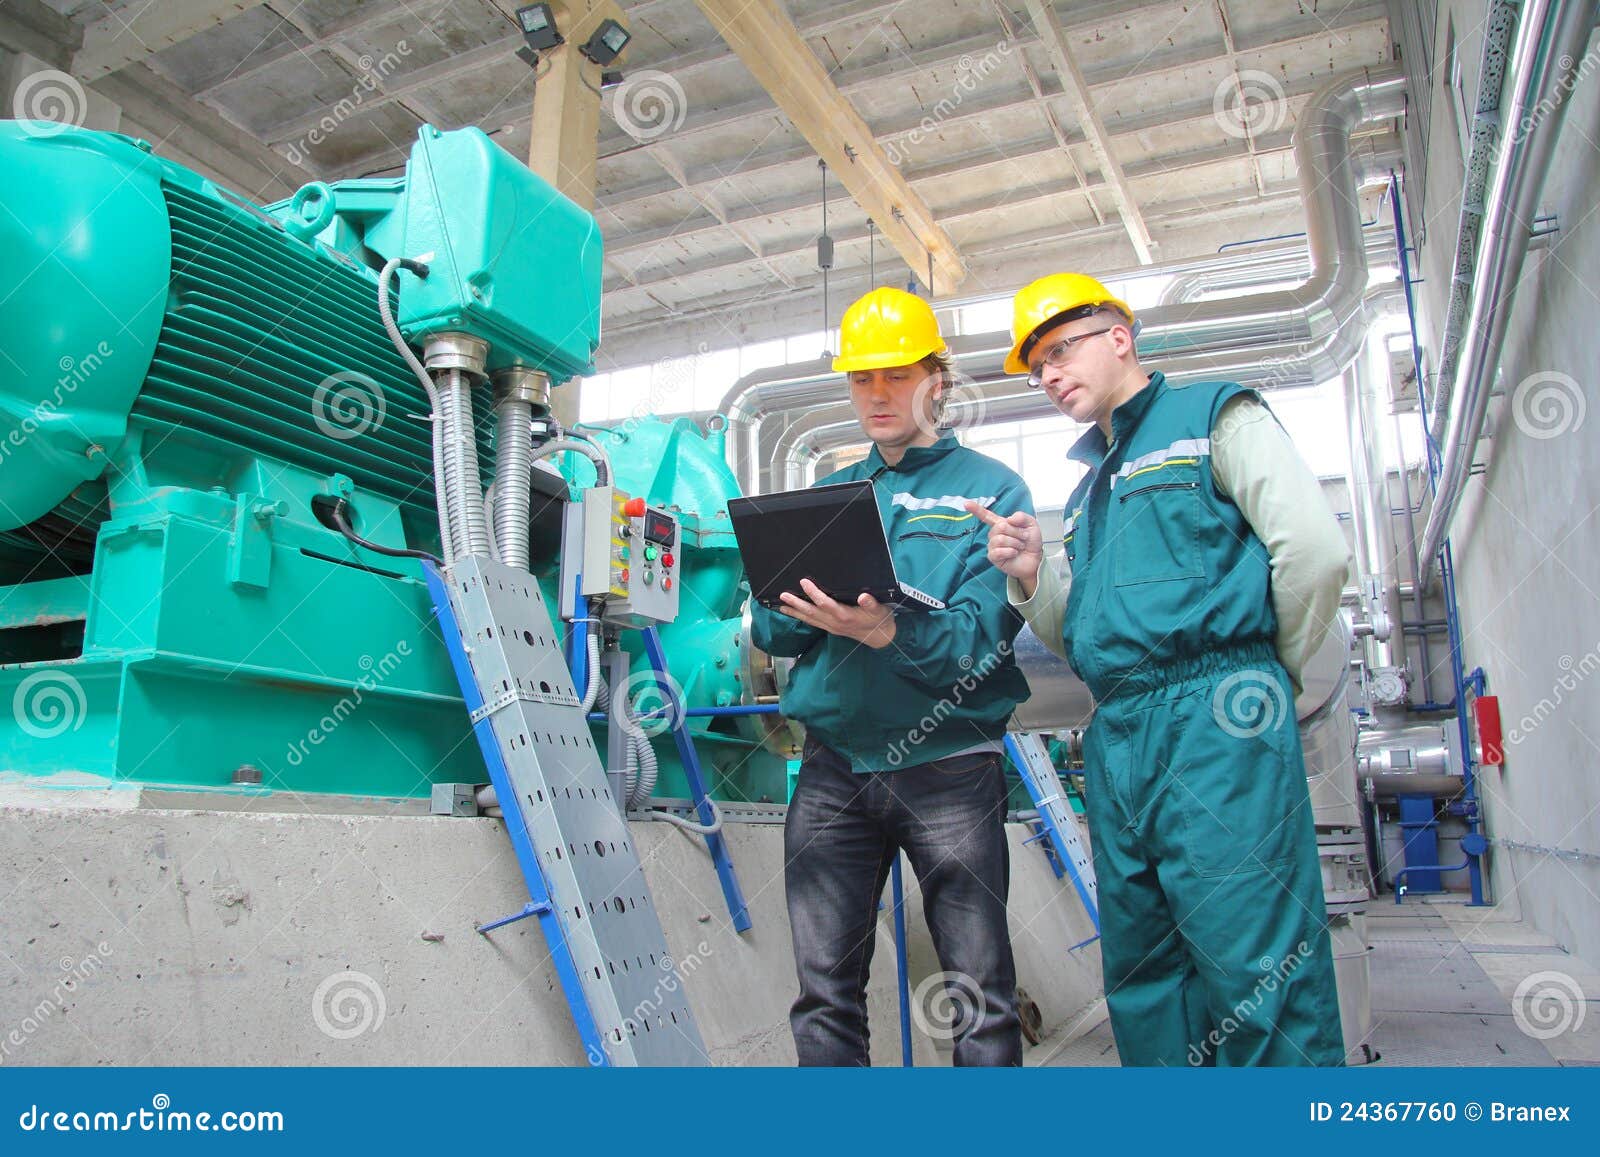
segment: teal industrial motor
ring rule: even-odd
[[[434,478],[470,477],[495,462],[497,422],[541,415],[551,386],[590,370],[599,332],[600,237],[594,221],[476,131],[422,130],[403,178],[307,185],[285,203],[261,209],[123,136],[9,120],[0,128],[0,668],[0,773],[95,784],[111,782],[387,796],[428,796],[432,784],[484,779],[417,560],[451,551],[440,533],[525,535],[531,568],[554,599],[560,534],[528,494],[446,510]],[[696,592],[663,635],[674,675],[694,706],[752,702],[771,690],[741,637],[741,569],[726,530],[725,500],[736,491],[715,435],[650,419],[602,437],[645,451],[614,455],[617,485],[683,512],[685,588]],[[783,799],[785,734],[751,719],[694,722],[715,795],[731,800]],[[575,495],[576,464],[534,469],[534,489],[558,508]],[[659,795],[687,794],[669,744],[661,744]],[[498,409],[465,404],[487,378]],[[382,317],[378,289],[383,268],[396,310]],[[455,420],[454,436],[434,440],[432,424]],[[389,331],[412,342],[403,358]]]

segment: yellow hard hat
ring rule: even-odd
[[[1040,330],[1060,320],[1071,320],[1061,316],[1103,305],[1116,306],[1133,324],[1134,314],[1126,303],[1114,297],[1101,282],[1087,275],[1075,273],[1059,273],[1043,277],[1024,287],[1014,298],[1012,331],[1013,345],[1004,365],[1005,373],[1024,374],[1030,370],[1022,350]]]
[[[946,351],[932,307],[927,301],[909,292],[884,286],[871,291],[852,304],[842,317],[840,354],[832,362],[834,371],[847,373],[915,364],[932,353]]]

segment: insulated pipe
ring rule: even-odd
[[[1334,339],[1358,321],[1367,284],[1367,261],[1359,207],[1358,173],[1352,158],[1350,135],[1360,124],[1399,116],[1404,110],[1404,77],[1393,67],[1338,76],[1310,98],[1296,127],[1293,145],[1306,214],[1311,273],[1305,284],[1287,291],[1187,304],[1147,312],[1139,351],[1146,357],[1202,352],[1222,354],[1287,342],[1328,349],[1334,365],[1321,378],[1335,377],[1355,354],[1351,348],[1346,356]]]
[[[1483,23],[1483,48],[1476,77],[1478,91],[1466,149],[1456,231],[1451,258],[1442,335],[1449,342],[1439,345],[1436,374],[1424,402],[1424,428],[1435,447],[1443,437],[1460,355],[1459,345],[1471,300],[1475,261],[1482,234],[1488,187],[1503,111],[1502,97],[1507,97],[1506,71],[1513,51],[1512,40],[1518,29],[1518,12],[1522,0],[1487,0]]]
[[[1392,708],[1405,705],[1404,654],[1395,538],[1388,493],[1383,424],[1378,420],[1384,392],[1379,358],[1386,353],[1382,330],[1374,328],[1362,354],[1343,375],[1350,465],[1348,477],[1358,579],[1372,632],[1364,643],[1376,705]]]
[[[1474,270],[1474,293],[1459,340],[1461,349],[1453,385],[1441,381],[1437,395],[1448,406],[1434,506],[1424,529],[1417,567],[1426,589],[1462,497],[1483,428],[1504,337],[1546,174],[1578,78],[1576,72],[1594,24],[1594,0],[1528,0],[1520,14],[1509,79],[1515,90],[1504,122],[1510,139],[1503,140],[1488,187]],[[1446,333],[1440,339],[1441,349],[1458,335]],[[1435,413],[1435,429],[1443,411]]]
[[[775,443],[768,473],[776,487],[792,489],[809,482],[808,467],[823,455],[861,443],[863,439],[852,408],[846,403],[815,409],[794,420]],[[1264,390],[1313,386],[1320,380],[1312,375],[1316,365],[1307,363],[1304,349],[1289,343],[1264,349],[1238,352],[1231,361],[1211,357],[1167,359],[1159,368],[1177,381],[1221,377]],[[969,429],[997,422],[1059,416],[1045,392],[1028,388],[1017,378],[1003,377],[961,389],[966,396],[951,403],[945,418],[951,428]],[[1371,289],[1364,298],[1362,314],[1352,336],[1341,339],[1358,348],[1369,324],[1404,312],[1404,298],[1396,286],[1386,285]]]
[[[1447,724],[1426,723],[1362,730],[1357,741],[1359,776],[1375,795],[1419,794],[1453,797],[1465,790],[1465,781],[1451,749]]]
[[[1172,306],[1196,301],[1208,296],[1293,279],[1303,279],[1309,275],[1309,255],[1303,247],[1262,250],[1241,254],[1236,252],[1220,255],[1215,265],[1198,268],[1174,277],[1162,293],[1158,303],[1162,306]],[[1380,225],[1364,228],[1364,247],[1369,267],[1387,262],[1392,265],[1394,256],[1392,231]]]
[[[1358,352],[1364,329],[1360,324],[1368,271],[1358,198],[1359,166],[1351,154],[1350,135],[1358,125],[1401,115],[1405,80],[1398,69],[1386,68],[1339,76],[1311,97],[1296,128],[1294,146],[1307,218],[1311,275],[1303,285],[1287,291],[1159,307],[1141,312],[1140,354],[1167,362],[1182,357],[1195,375],[1216,376],[1250,358],[1263,363],[1268,349],[1285,351],[1280,369],[1303,371],[1315,382],[1336,377]],[[763,489],[755,457],[763,453],[760,426],[783,409],[808,407],[839,398],[839,378],[821,361],[752,374],[734,386],[722,404],[733,432],[730,454],[737,478],[748,494]],[[958,369],[968,371],[968,358],[1010,349],[1010,334],[999,332],[951,341]]]

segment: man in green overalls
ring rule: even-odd
[[[925,917],[942,970],[925,1029],[953,1040],[956,1065],[1020,1066],[1022,1047],[1007,910],[1009,855],[1005,826],[1007,789],[1001,756],[1007,720],[1029,691],[1011,652],[1023,619],[1008,603],[1004,577],[986,562],[987,535],[967,504],[1006,515],[1033,510],[1027,487],[1007,466],[960,445],[939,421],[950,370],[934,313],[928,302],[902,290],[879,287],[852,304],[842,317],[840,356],[835,360],[871,449],[865,459],[818,482],[872,481],[898,578],[945,603],[943,610],[898,614],[866,594],[836,602],[807,579],[775,610],[751,603],[752,641],[768,654],[798,657],[781,698],[782,713],[807,728],[803,760],[785,823],[785,886],[800,993],[790,1018],[800,1064],[850,1066],[869,1064],[866,984],[878,929],[877,907],[893,862],[904,849],[921,887]]]
[[[1349,558],[1344,538],[1315,478],[1257,394],[1233,382],[1209,382],[1177,387],[1139,365],[1133,311],[1091,277],[1059,273],[1031,284],[1016,296],[1009,373],[1026,373],[1063,413],[1090,426],[1069,452],[1089,470],[1066,504],[1062,567],[1044,564],[1040,528],[1031,515],[973,511],[990,526],[988,559],[1008,576],[1009,596],[1041,639],[1066,658],[1095,696],[1097,711],[1085,739],[1087,810],[1101,905],[1104,976],[1113,1031],[1125,1065],[1340,1065],[1344,1052],[1311,810],[1294,709],[1301,669],[1336,616]]]

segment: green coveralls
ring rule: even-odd
[[[1113,411],[1111,445],[1096,425],[1069,452],[1091,470],[1068,501],[1064,545],[1071,581],[1063,635],[1071,664],[1098,702],[1085,742],[1087,810],[1101,905],[1104,975],[1112,1026],[1124,1065],[1340,1065],[1344,1052],[1311,809],[1289,678],[1276,656],[1269,553],[1238,510],[1213,484],[1209,436],[1222,405],[1245,388],[1230,382],[1171,387],[1157,372],[1148,387]]]
[[[913,446],[890,468],[875,445],[865,459],[817,481],[816,486],[871,479],[899,580],[947,603],[944,611],[899,614],[894,643],[877,650],[806,624],[751,602],[752,638],[758,648],[779,656],[799,656],[781,698],[784,716],[804,723],[808,733],[850,761],[855,772],[881,771],[927,763],[990,741],[998,751],[1011,711],[1031,693],[1011,651],[1023,620],[1007,601],[1004,577],[987,562],[987,535],[981,522],[964,509],[968,498],[1003,515],[1034,509],[1023,480],[1000,462],[964,447],[948,432],[930,446]]]

